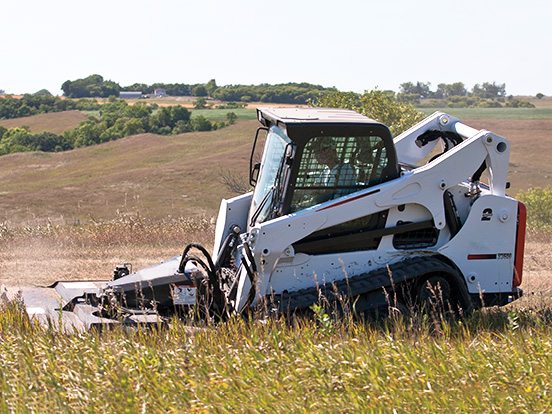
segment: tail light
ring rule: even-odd
[[[517,229],[516,238],[516,243],[514,264],[513,287],[517,287],[521,285],[522,281],[523,262],[525,241],[526,223],[527,214],[526,207],[523,203],[519,202],[518,203]]]

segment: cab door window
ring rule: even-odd
[[[316,205],[360,190],[380,183],[383,172],[388,162],[387,156],[383,139],[378,136],[352,137],[340,137],[323,136],[313,138],[304,146],[291,203],[291,212],[296,211]]]

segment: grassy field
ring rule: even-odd
[[[436,315],[397,316],[381,322],[362,322],[347,317],[338,319],[328,314],[286,322],[282,320],[234,320],[225,324],[191,325],[176,321],[160,331],[115,330],[98,334],[61,334],[54,329],[42,329],[29,322],[19,309],[3,305],[0,312],[0,412],[222,412],[315,412],[319,413],[374,412],[404,413],[423,412],[548,412],[552,409],[549,393],[552,386],[551,303],[552,242],[549,234],[531,233],[528,238],[524,281],[525,297],[505,307],[480,311],[463,320],[451,321]],[[116,220],[92,226],[38,226],[23,228],[0,227],[0,270],[4,282],[43,285],[57,279],[108,278],[115,264],[130,260],[137,269],[178,254],[186,241],[210,242],[214,233],[211,221],[168,218],[161,222],[120,215]]]
[[[523,285],[525,297],[505,307],[479,311],[464,320],[450,321],[435,315],[397,316],[381,322],[365,322],[321,313],[317,317],[288,321],[234,320],[224,325],[188,325],[176,321],[161,331],[116,330],[99,334],[62,334],[54,329],[41,329],[28,321],[19,307],[0,305],[0,412],[160,412],[318,412],[322,413],[371,412],[470,412],[527,413],[551,411],[552,329],[552,236],[548,233],[531,232],[527,238]],[[130,261],[136,270],[180,254],[185,244],[194,241],[211,247],[214,235],[214,219],[221,198],[234,195],[221,183],[221,172],[232,171],[245,179],[256,120],[241,120],[233,126],[209,133],[194,133],[164,137],[146,134],[64,153],[25,153],[0,157],[0,282],[10,287],[48,285],[57,280],[108,279],[115,265]],[[536,185],[547,186],[552,175],[552,119],[477,117],[462,118],[469,125],[494,131],[511,141],[510,178],[513,192]],[[88,224],[67,226],[77,220]]]
[[[224,325],[192,330],[179,322],[160,332],[111,331],[101,335],[60,335],[54,331],[39,331],[23,321],[12,310],[0,313],[0,365],[2,372],[0,383],[2,412],[100,412],[127,413],[172,412],[262,413],[266,412],[347,413],[359,412],[408,413],[428,412],[517,413],[549,412],[552,408],[549,395],[551,385],[552,353],[549,310],[519,312],[495,310],[463,322],[440,323],[429,320],[392,320],[381,326],[342,322],[322,327],[314,321],[300,321],[293,326],[278,320],[262,324],[237,320]]]
[[[417,109],[427,115],[429,115],[437,111],[445,112],[460,119],[521,119],[552,119],[552,107],[542,107],[540,108],[419,108]]]

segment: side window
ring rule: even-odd
[[[291,204],[291,211],[296,211],[355,192],[359,190],[379,183],[384,169],[387,164],[387,156],[383,140],[377,136],[367,137],[314,137],[304,146]]]

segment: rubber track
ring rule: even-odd
[[[334,282],[290,292],[265,298],[274,305],[279,312],[287,312],[308,307],[319,302],[322,296],[330,302],[346,297],[353,297],[370,292],[382,293],[382,288],[391,287],[408,280],[431,273],[447,272],[452,274],[457,273],[454,269],[440,260],[427,256],[421,256],[405,260],[379,269]]]

